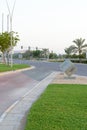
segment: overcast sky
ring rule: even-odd
[[[13,29],[14,31],[19,33],[20,39],[20,41],[17,46],[16,49],[18,49],[22,46],[21,45],[25,48],[28,48],[29,46],[34,47],[44,48],[48,48],[59,54],[60,53],[64,53],[64,49],[74,43],[72,41],[76,39],[81,37],[86,39],[86,44],[87,42],[87,0],[16,0],[16,2],[13,15]],[[4,13],[4,31],[6,31],[7,27],[7,17],[8,11],[5,0],[0,0],[0,33],[2,30],[2,13]],[[13,3],[14,5],[14,0],[7,0],[11,11],[12,13]]]

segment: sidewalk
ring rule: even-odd
[[[0,130],[24,130],[24,127],[23,129],[24,125],[22,124],[25,124],[25,118],[24,118],[27,112],[31,107],[31,106],[38,98],[45,89],[49,83],[51,83],[53,79],[57,76],[57,72],[54,72],[51,74],[43,80],[40,82],[32,89],[24,95],[21,99],[21,100],[16,101],[9,109],[8,107],[8,111],[7,109],[0,118]]]

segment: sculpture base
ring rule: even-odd
[[[63,78],[68,80],[69,78],[69,80],[72,79],[76,79],[76,77],[74,76],[68,76]]]

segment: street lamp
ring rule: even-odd
[[[13,35],[12,28],[12,21],[13,13],[16,1],[17,0],[14,1],[14,5],[13,6],[12,11],[10,10],[7,0],[6,1],[7,7],[9,12],[10,20],[10,37],[11,49],[11,68],[13,65],[13,59],[12,48],[13,50],[12,39]]]
[[[3,34],[4,22],[4,13],[2,13],[2,32]]]

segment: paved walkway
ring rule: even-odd
[[[31,108],[31,106],[38,98],[45,89],[49,83],[51,83],[53,79],[57,76],[57,72],[53,72],[53,73],[40,82],[32,89],[24,95],[21,99],[21,100],[16,101],[9,109],[8,107],[8,111],[7,109],[0,118],[0,130],[21,130],[25,129],[23,128],[24,124],[23,126],[24,120],[24,116],[25,116],[27,111]]]

